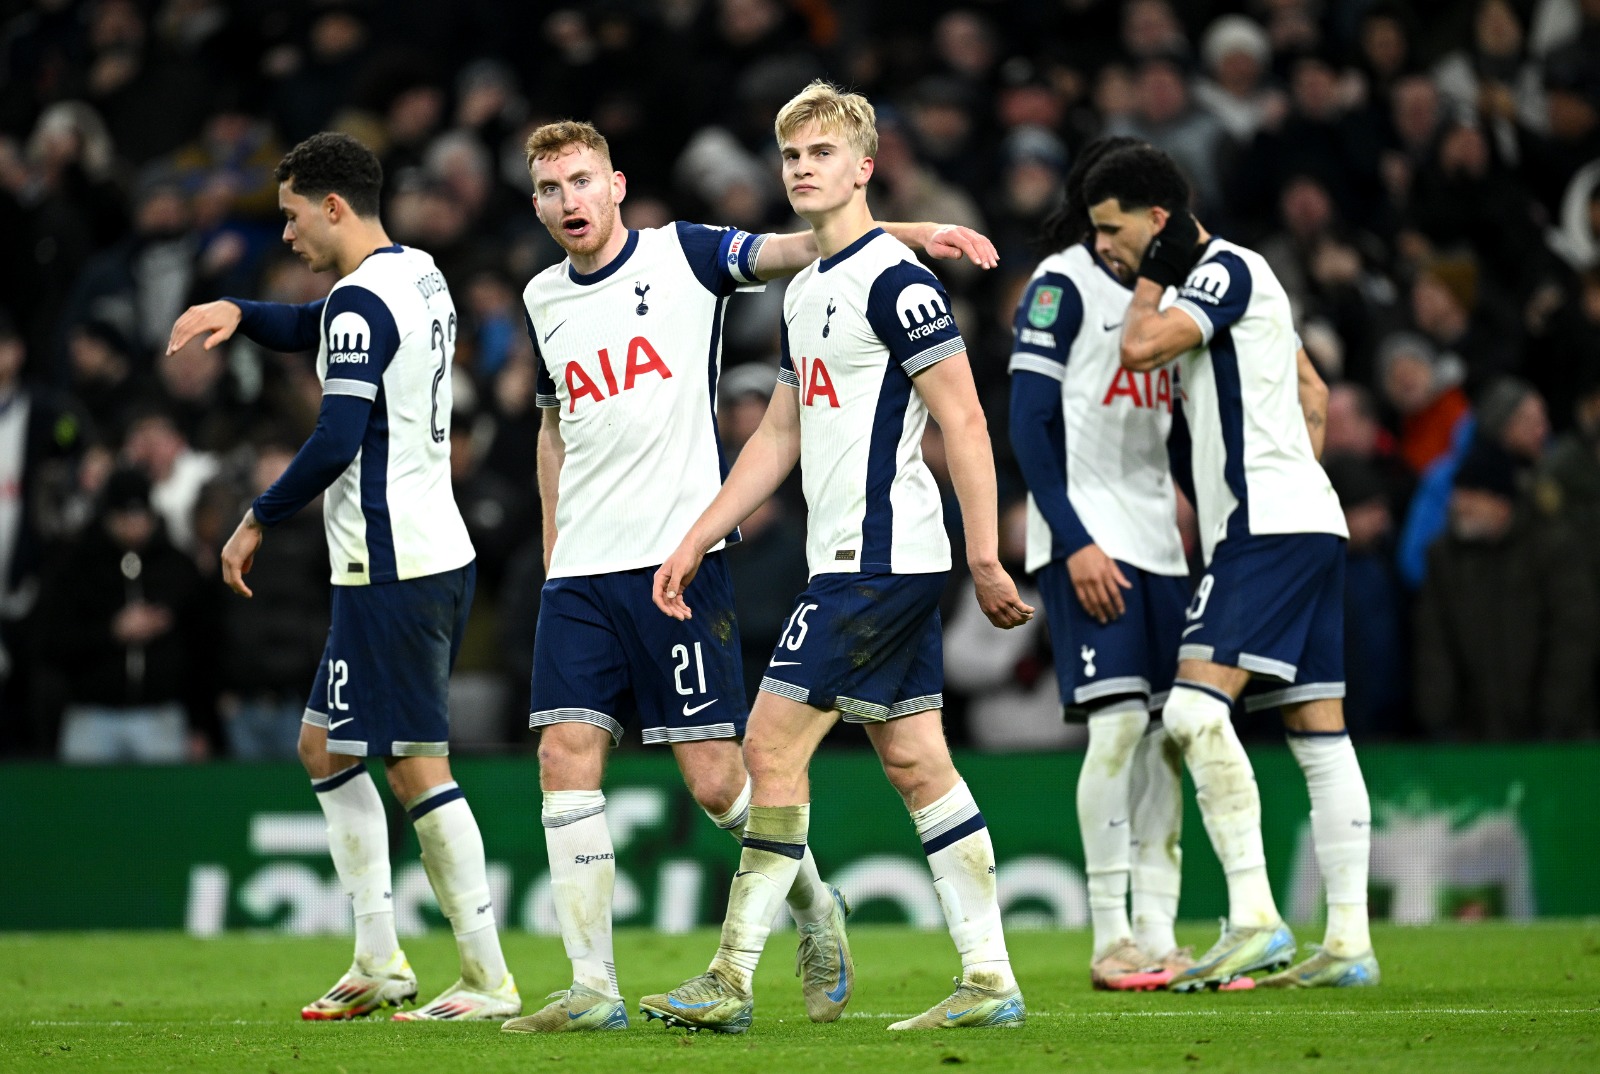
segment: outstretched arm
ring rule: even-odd
[[[1020,599],[1015,584],[999,561],[996,482],[992,450],[986,420],[977,393],[965,350],[928,366],[913,377],[913,384],[944,433],[950,474],[962,513],[968,559],[980,607],[993,624],[1006,629],[1029,621],[1034,610]]]
[[[655,604],[666,614],[682,621],[692,617],[683,593],[692,582],[707,551],[733,531],[746,518],[775,493],[799,460],[800,446],[798,390],[779,381],[758,430],[744,446],[720,491],[656,574],[652,594]]]
[[[984,270],[997,266],[999,256],[992,242],[983,234],[965,226],[920,222],[914,223],[888,222],[879,224],[888,234],[914,249],[922,250],[937,259],[959,259],[963,256]],[[813,232],[809,229],[804,232],[768,235],[760,249],[755,274],[762,280],[791,276],[816,260],[819,253]]]
[[[206,332],[205,349],[210,350],[233,336],[236,331],[267,348],[282,352],[295,352],[313,349],[317,345],[321,319],[326,300],[299,305],[225,298],[188,308],[174,324],[167,348],[167,354],[175,353],[198,335]]]

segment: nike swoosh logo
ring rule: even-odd
[[[734,875],[734,880],[745,875],[764,875],[755,870],[747,870],[743,871],[737,871]]]
[[[332,731],[348,723],[353,721],[353,717],[341,720],[330,722],[327,730]]]
[[[670,1006],[676,1009],[685,1010],[694,1010],[707,1008],[717,1005],[721,1000],[715,1000],[702,1003],[688,1004],[680,1001],[668,995],[667,999]]]
[[[1119,820],[1112,820],[1108,822],[1108,827],[1116,827],[1121,826],[1127,823],[1127,817]]]
[[[566,323],[565,319],[547,333],[544,334],[543,338],[543,342],[548,343],[549,339]]]
[[[784,661],[770,660],[768,667],[796,666],[800,664],[800,661]]]
[[[842,950],[838,953],[839,963],[839,982],[835,988],[825,992],[826,997],[833,1002],[838,1003],[844,1000],[849,984],[847,971]]]
[[[1191,633],[1203,627],[1204,623],[1200,623],[1189,626],[1183,630],[1180,636],[1182,637],[1186,637]]]
[[[1121,327],[1124,322],[1118,322],[1107,324],[1103,324],[1103,330],[1110,331]]]
[[[947,1012],[946,1018],[952,1020],[958,1019],[978,1009],[976,1006],[960,1012]]]
[[[685,704],[682,710],[682,714],[686,717],[691,716],[715,704],[719,699],[712,700],[692,708]]]

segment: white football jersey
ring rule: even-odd
[[[943,287],[905,246],[876,227],[839,253],[808,266],[793,279],[786,293],[779,382],[796,390],[799,398],[802,482],[808,508],[807,554],[810,573],[929,573],[950,569],[951,558],[939,489],[920,452],[928,412],[911,379],[932,364],[966,350]]]
[[[758,283],[753,266],[765,236],[680,222],[663,228],[630,232],[622,252],[594,274],[581,274],[566,260],[534,276],[524,291],[527,325],[538,359],[537,404],[558,409],[565,454],[560,475],[556,513],[557,537],[548,577],[592,575],[659,565],[668,557],[719,491],[726,469],[716,428],[715,401],[721,358],[721,330],[727,298],[738,288]]]
[[[460,567],[474,559],[474,550],[452,493],[450,465],[451,370],[457,327],[456,312],[447,287],[430,254],[396,245],[376,251],[333,286],[323,311],[317,370],[326,395],[357,396],[373,404],[357,457],[326,491],[324,513],[334,585],[359,585],[423,577]]]
[[[1201,537],[1208,564],[1218,542],[1232,536],[1297,533],[1348,534],[1340,502],[1312,449],[1298,395],[1297,342],[1288,296],[1263,258],[1258,253],[1214,237],[1172,303],[1200,326],[1203,343],[1180,357]]]
[[[1131,294],[1081,243],[1045,258],[1036,269],[1016,313],[1010,370],[1038,373],[1060,383],[1065,434],[1061,450],[1069,503],[1092,540],[1110,557],[1156,574],[1182,576],[1189,573],[1176,520],[1176,499],[1166,447],[1177,389],[1173,367],[1137,374],[1121,367],[1120,334]],[[1066,555],[1029,493],[1026,570],[1032,572]]]

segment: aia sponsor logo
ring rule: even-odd
[[[1173,386],[1174,378],[1167,367],[1153,371],[1135,372],[1119,367],[1102,400],[1102,406],[1111,406],[1116,399],[1126,398],[1134,408],[1165,410],[1167,414],[1172,414],[1174,397]]]
[[[825,364],[822,359],[799,356],[795,359],[798,363],[797,374],[800,384],[799,401],[802,406],[825,406],[838,409],[841,405],[832,379]]]
[[[634,387],[645,375],[654,375],[663,380],[672,378],[672,374],[649,340],[642,336],[636,336],[629,341],[619,384],[617,372],[608,349],[601,349],[597,355],[600,384],[576,361],[569,361],[565,367],[564,377],[569,397],[569,413],[575,413],[580,399],[587,398],[600,403]]]

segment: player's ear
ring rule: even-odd
[[[613,198],[614,202],[620,204],[626,198],[627,184],[625,175],[620,171],[613,171],[612,180],[612,184]]]
[[[1171,215],[1164,207],[1158,206],[1152,206],[1149,210],[1153,231],[1158,231],[1163,230]]]
[[[856,186],[865,186],[873,174],[875,169],[875,160],[871,157],[863,157],[859,166]]]
[[[349,207],[340,196],[334,193],[330,193],[324,196],[322,207],[322,213],[330,223],[337,223],[349,211]]]

